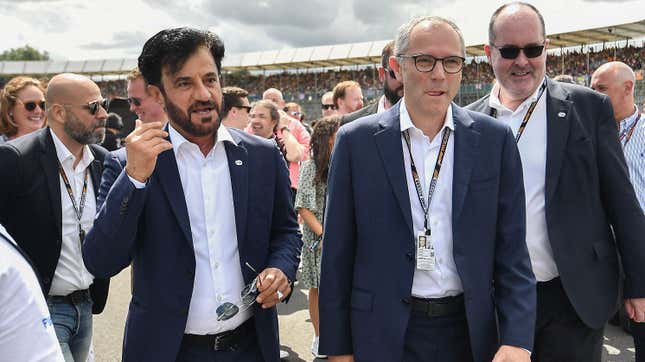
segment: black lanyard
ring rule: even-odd
[[[621,144],[624,138],[625,140],[623,147],[625,147],[631,138],[636,126],[640,120],[641,114],[639,113],[637,117],[631,126],[620,134],[619,137]]]
[[[523,120],[518,130],[516,137],[516,143],[518,143],[526,127],[528,122],[538,103],[540,99],[546,88],[547,84],[546,82],[543,82],[539,92],[536,100],[530,104],[529,108],[523,119]],[[491,108],[490,114],[493,118],[497,118],[497,109]]]
[[[85,205],[86,202],[87,188],[89,173],[88,168],[85,169],[83,186],[80,203],[80,208],[74,197],[72,188],[60,162],[58,160],[59,172],[61,176],[75,212],[76,217],[77,217],[79,233],[79,237],[81,244],[84,240],[85,236],[85,232],[82,227],[81,220]]]
[[[405,130],[403,133],[410,157],[411,171],[416,190],[419,200],[424,212],[424,227],[426,235],[431,235],[431,230],[428,225],[428,218],[429,210],[439,176],[440,171],[447,147],[448,141],[450,137],[451,131],[448,127],[445,126],[442,137],[442,141],[437,159],[435,165],[431,181],[428,192],[429,192],[427,204],[424,198],[421,183],[411,151],[411,144],[410,140],[409,129]]]

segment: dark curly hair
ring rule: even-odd
[[[146,83],[157,86],[163,91],[161,81],[162,71],[165,66],[171,74],[175,74],[183,65],[187,59],[201,47],[209,49],[214,59],[218,72],[221,73],[221,63],[225,50],[224,45],[220,38],[215,34],[209,31],[204,31],[186,27],[180,28],[166,29],[159,32],[147,40],[138,59],[138,67]]]
[[[314,127],[310,142],[311,156],[316,168],[316,173],[314,179],[314,184],[325,184],[327,180],[332,147],[329,142],[329,141],[336,133],[340,125],[340,116],[328,116],[317,121]]]

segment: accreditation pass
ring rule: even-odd
[[[434,271],[436,267],[436,263],[435,250],[431,234],[424,231],[417,232],[416,243],[416,268],[420,270],[430,271]]]

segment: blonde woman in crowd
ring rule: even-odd
[[[43,127],[45,123],[45,90],[40,81],[33,78],[23,76],[19,76],[10,80],[0,92],[0,144],[30,133]]]

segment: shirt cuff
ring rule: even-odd
[[[135,179],[128,175],[127,175],[132,184],[134,185],[136,189],[141,189],[145,188],[146,184],[147,183],[143,183]]]

